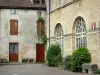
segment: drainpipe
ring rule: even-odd
[[[45,0],[46,5],[47,9],[48,21],[49,21],[48,26],[49,24],[49,30],[48,28],[49,32],[48,35],[49,33],[49,48],[50,46],[50,0]]]
[[[50,0],[49,1],[49,48],[50,46]]]
[[[100,20],[99,22],[99,51],[100,49]],[[99,61],[100,61],[100,60],[99,59]]]
[[[0,59],[1,57],[1,8],[0,10]]]

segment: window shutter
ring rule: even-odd
[[[10,20],[10,35],[14,35],[13,31],[14,33],[14,21],[12,20]]]
[[[41,36],[41,29],[45,34],[45,25],[44,24],[46,23],[42,22],[39,22],[38,20],[37,25],[37,36]]]
[[[39,36],[40,29],[40,25],[38,21],[37,23],[37,36]]]
[[[45,32],[45,26],[43,21],[41,24],[41,30]]]
[[[16,20],[12,19],[11,21],[10,19],[10,35],[18,35],[18,20]]]
[[[15,20],[14,25],[14,30],[15,28],[14,33],[16,35],[18,35],[18,20]]]

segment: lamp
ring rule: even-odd
[[[37,16],[40,17],[41,15],[41,11],[39,9],[37,12]]]

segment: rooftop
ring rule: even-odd
[[[46,9],[46,5],[44,4],[32,4],[34,3],[30,0],[0,0],[0,9],[4,8],[9,9],[10,8],[23,9],[41,9],[45,10]]]

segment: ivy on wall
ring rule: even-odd
[[[39,41],[40,39],[45,46],[47,43],[47,37],[45,31],[45,24],[44,26],[45,22],[45,21],[43,17],[39,16],[37,22],[37,26],[38,24],[37,29],[37,34]]]

